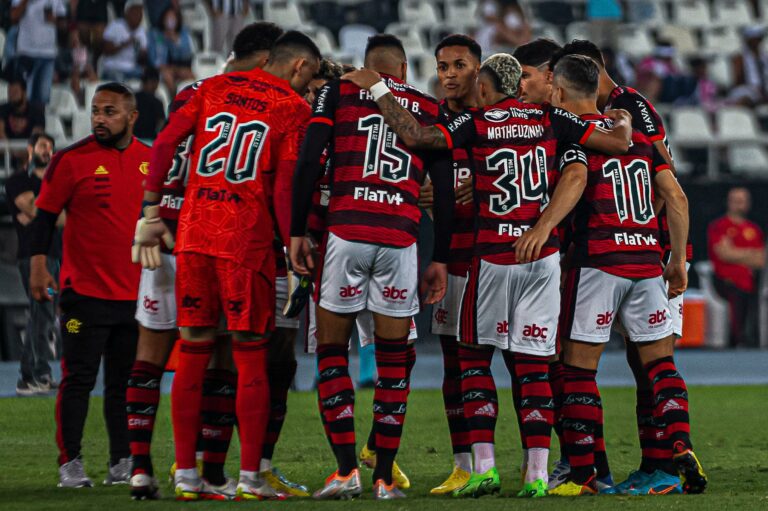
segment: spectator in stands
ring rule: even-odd
[[[485,0],[479,6],[480,15],[482,22],[478,28],[474,38],[481,46],[484,53],[488,55],[500,51],[510,51],[516,47],[526,43],[531,40],[531,29],[524,12],[517,0]]]
[[[205,2],[211,15],[212,21],[211,50],[227,55],[231,51],[235,36],[239,33],[246,24],[246,20],[249,10],[249,2],[246,0],[206,0]]]
[[[693,85],[693,91],[688,95],[678,99],[677,104],[683,104],[698,105],[710,112],[714,112],[720,105],[718,98],[718,86],[709,78],[709,72],[708,61],[702,57],[695,57],[690,60],[689,65],[691,72],[690,78]]]
[[[142,25],[143,13],[143,5],[141,0],[127,0],[124,9],[124,18],[116,18],[109,23],[104,32],[104,48],[101,66],[101,77],[107,80],[124,81],[130,79],[139,79],[144,71],[142,65],[146,59],[148,45],[146,30]]]
[[[72,31],[67,34],[68,38],[68,46],[60,49],[56,62],[57,83],[63,82],[68,79],[72,90],[76,97],[81,101],[83,100],[82,93],[81,80],[96,81],[97,75],[93,64],[94,58],[88,47],[81,43],[80,39],[80,35],[78,31]]]
[[[51,344],[58,344],[59,332],[56,324],[56,312],[57,300],[41,303],[31,298],[29,290],[30,264],[30,251],[29,226],[36,216],[37,210],[34,202],[41,188],[43,176],[54,151],[54,140],[50,135],[43,133],[36,133],[29,139],[27,148],[28,158],[26,168],[9,177],[5,184],[6,196],[18,238],[17,262],[23,283],[29,299],[29,313],[24,343],[20,363],[20,377],[17,383],[16,392],[19,397],[46,393],[59,387],[52,377],[51,367],[48,362],[52,353]],[[55,238],[48,253],[47,264],[48,271],[58,280],[61,255],[61,230],[64,220],[64,213],[59,218],[58,228],[55,232]]]
[[[747,219],[751,204],[750,192],[745,187],[735,187],[728,192],[726,215],[715,220],[708,226],[708,253],[713,266],[715,287],[719,295],[728,302],[730,319],[730,343],[732,347],[740,346],[755,345],[757,340],[755,325],[756,288],[754,270],[763,268],[765,261],[765,237],[759,226]]]
[[[154,140],[165,122],[165,113],[162,102],[157,96],[156,93],[159,83],[159,74],[157,70],[151,67],[147,67],[142,78],[142,83],[141,90],[135,94],[136,98],[137,108],[139,115],[134,127],[134,133],[137,138],[148,140]]]
[[[180,8],[179,0],[145,0],[144,3],[150,25],[153,28],[163,29],[162,20],[163,13],[170,7],[179,10]]]
[[[764,26],[754,26],[743,29],[742,33],[743,43],[741,52],[732,58],[732,65],[734,80],[734,86],[729,96],[731,102],[747,106],[754,106],[768,102],[768,53],[761,47],[766,31]]]
[[[8,102],[0,106],[0,139],[29,139],[34,132],[42,132],[45,128],[45,118],[43,106],[29,100],[27,94],[27,86],[24,80],[20,78],[14,78],[8,83],[7,90]]]
[[[191,67],[193,54],[191,36],[183,24],[180,10],[170,7],[162,15],[163,29],[152,28],[150,32],[149,51],[149,59],[152,66],[159,69],[162,81],[172,96],[176,94],[176,84],[181,81],[194,79]]]
[[[96,58],[100,56],[102,49],[104,31],[108,21],[108,12],[107,7],[110,0],[70,0],[71,15],[73,15],[77,26],[77,32],[80,40],[86,48],[90,49]]]
[[[54,69],[54,62],[57,54],[56,33],[57,20],[63,21],[66,14],[66,10],[63,0],[12,0],[11,18],[12,22],[18,24],[19,29],[16,44],[16,52],[17,72],[26,79],[28,88],[27,93],[31,101],[45,105],[49,101]]]
[[[671,95],[664,90],[665,86],[669,87],[669,79],[679,76],[680,72],[675,62],[676,50],[674,46],[669,42],[664,40],[659,40],[652,54],[642,60],[638,66],[637,71],[637,89],[652,103],[660,101],[663,95]]]

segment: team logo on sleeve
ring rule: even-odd
[[[506,121],[510,117],[510,113],[508,111],[500,109],[494,109],[487,111],[484,115],[485,119],[491,122],[495,122],[497,123]]]

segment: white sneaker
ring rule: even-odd
[[[203,478],[203,482],[200,493],[200,500],[232,500],[236,497],[238,484],[233,478],[226,478],[226,482],[222,485],[214,485]]]
[[[560,458],[556,464],[552,472],[549,477],[548,486],[548,490],[552,490],[556,488],[567,481],[569,477],[570,473],[570,466],[568,462]]]
[[[74,488],[93,487],[93,483],[86,475],[82,461],[82,460],[79,456],[71,461],[64,464],[59,467],[60,480],[57,487],[70,488]]]
[[[266,480],[260,477],[252,478],[241,476],[237,485],[235,500],[285,500],[287,496],[271,487]]]
[[[156,500],[160,498],[158,484],[155,478],[144,473],[140,473],[131,477],[130,482],[130,491],[132,499],[137,500]]]
[[[108,462],[108,470],[107,475],[103,482],[104,485],[109,486],[119,484],[129,484],[131,477],[131,472],[132,462],[131,458],[121,458],[117,464],[110,466]]]
[[[179,475],[179,471],[177,471],[174,477],[174,491],[176,500],[187,501],[200,500],[203,483],[203,481],[198,475],[193,478],[186,478]]]

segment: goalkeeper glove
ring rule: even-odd
[[[132,261],[135,263],[141,263],[142,267],[148,269],[153,270],[159,268],[162,264],[160,245],[161,239],[169,249],[173,249],[174,245],[174,238],[163,221],[159,216],[159,206],[156,204],[143,206],[143,216],[137,221],[132,251]]]
[[[289,269],[288,274],[288,297],[282,311],[284,316],[291,318],[298,316],[308,302],[311,292],[311,281],[310,277],[300,275]]]

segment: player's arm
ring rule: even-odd
[[[557,139],[562,143],[578,144],[594,150],[613,155],[626,153],[630,146],[632,131],[631,118],[626,111],[611,111],[615,117],[613,129],[605,129],[594,123],[586,121],[566,110],[556,107],[552,107],[549,113],[551,123]]]
[[[579,146],[572,145],[564,151],[560,161],[560,167],[562,175],[556,187],[552,198],[533,227],[525,232],[514,244],[517,262],[526,263],[537,260],[544,245],[550,237],[553,231],[573,209],[579,201],[587,184],[587,176],[588,172],[586,156]]]
[[[657,171],[654,181],[654,185],[657,192],[665,202],[667,207],[667,218],[670,235],[671,256],[664,269],[664,277],[668,284],[668,293],[671,298],[678,296],[686,290],[687,286],[686,253],[686,245],[688,236],[689,222],[688,200],[679,183],[665,163],[656,167]]]
[[[342,79],[349,80],[359,87],[370,91],[380,109],[385,122],[393,129],[398,137],[410,148],[435,149],[447,149],[451,147],[444,132],[437,125],[431,126],[422,126],[416,118],[406,109],[401,106],[389,89],[381,80],[380,75],[374,71],[363,68],[344,75]]]
[[[453,186],[453,174],[449,152],[438,153],[431,163],[429,172],[433,187],[434,198],[433,213],[434,247],[432,261],[424,273],[420,291],[426,304],[434,304],[444,297],[447,287],[447,264],[453,230],[455,205],[455,194]]]
[[[314,265],[312,258],[312,246],[306,237],[307,223],[312,203],[312,196],[318,182],[325,172],[321,160],[323,152],[332,139],[336,106],[338,102],[339,88],[338,81],[327,84],[319,91],[313,107],[313,114],[301,147],[293,176],[291,210],[289,256],[293,271],[303,275],[310,275]]]
[[[726,263],[737,264],[747,266],[753,269],[760,269],[764,267],[765,261],[765,251],[763,242],[760,240],[759,247],[735,247],[731,239],[724,233],[721,232],[717,234],[717,239],[712,246],[712,250],[719,259]],[[710,233],[710,236],[714,238]]]

